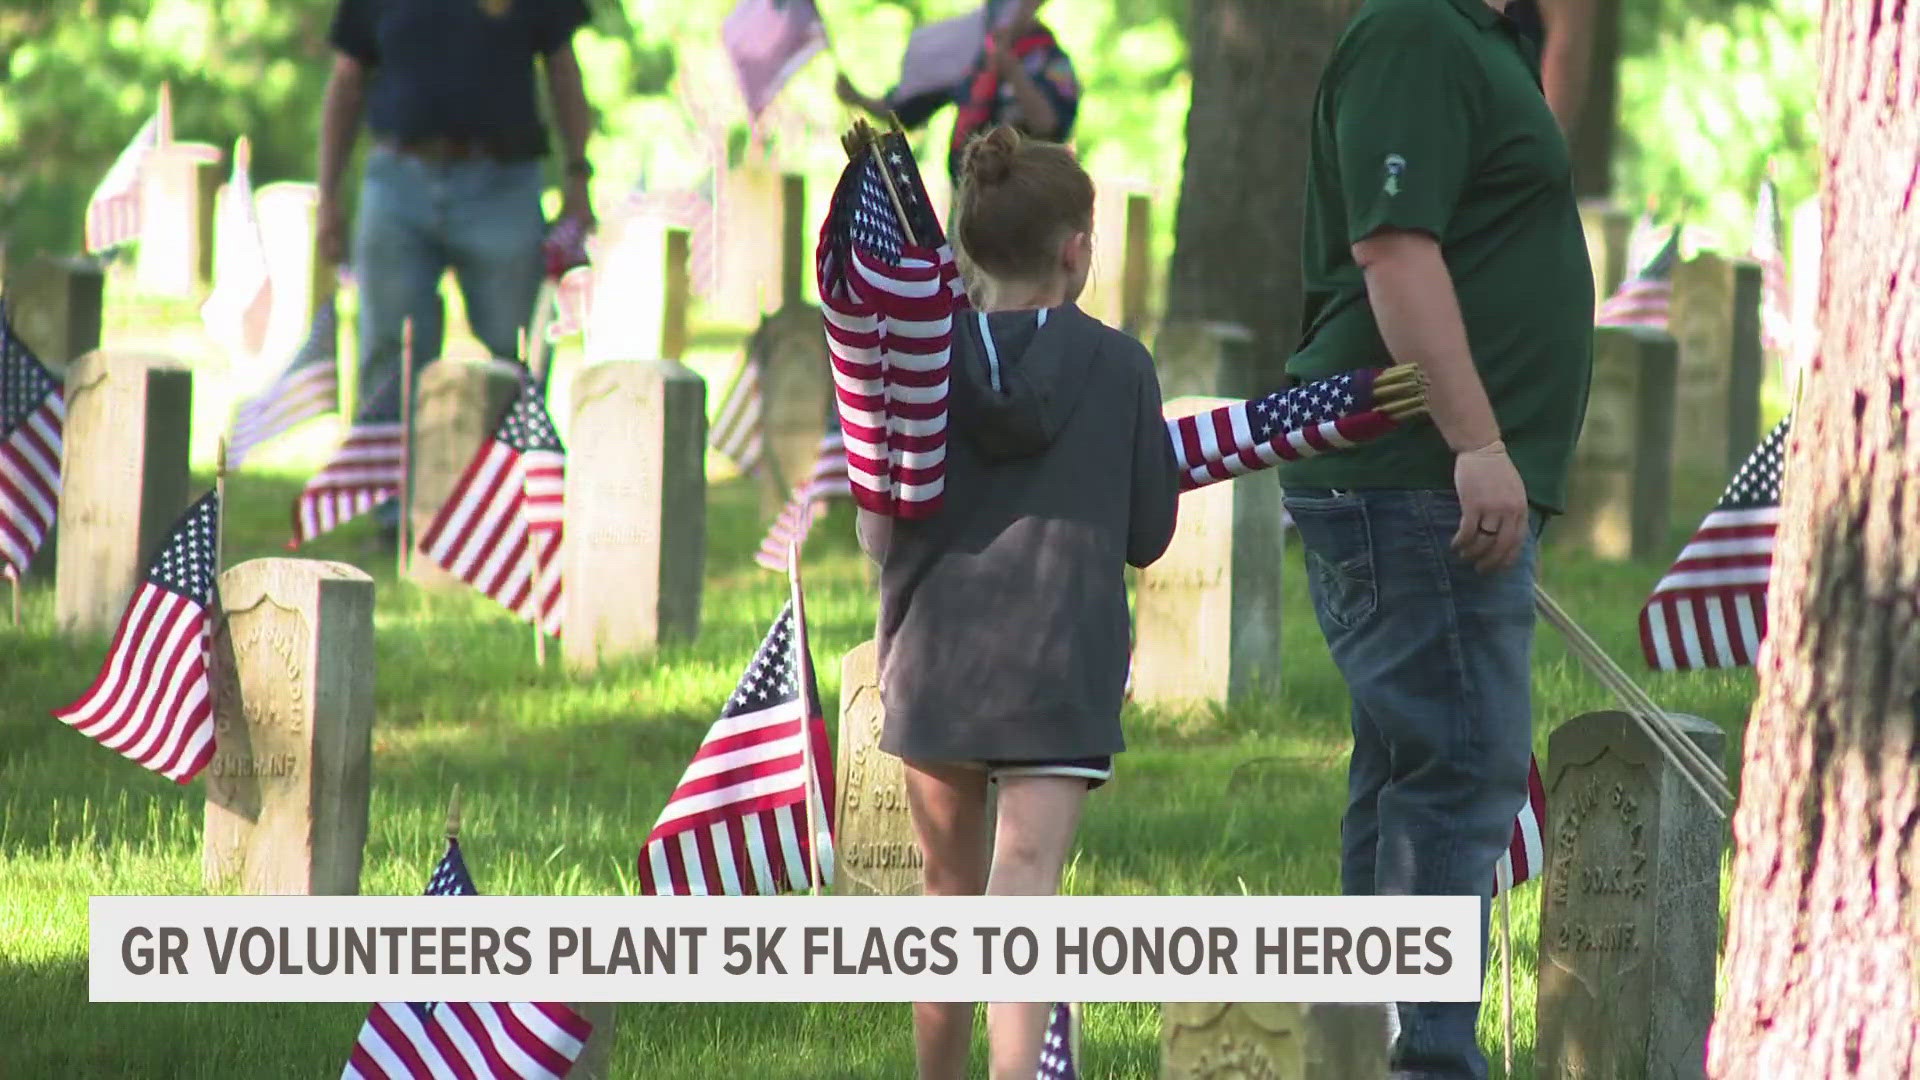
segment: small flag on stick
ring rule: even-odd
[[[1665,244],[1659,248],[1650,261],[1600,305],[1596,312],[1596,325],[1611,327],[1639,327],[1664,330],[1668,325],[1672,295],[1672,276],[1679,259],[1680,228],[1676,226],[1671,231]]]
[[[789,500],[765,536],[755,557],[757,564],[768,570],[784,571],[788,569],[789,551],[797,551],[802,547],[824,503],[831,499],[851,497],[851,486],[847,475],[846,454],[838,426],[829,429],[822,440],[810,475],[797,484]]]
[[[1348,372],[1261,397],[1166,421],[1180,471],[1183,492],[1277,464],[1352,447],[1377,438],[1425,414],[1425,375],[1411,364]]]
[[[0,570],[16,582],[25,575],[55,520],[61,488],[62,450],[65,413],[64,388],[13,331],[4,299],[0,299]]]
[[[337,352],[338,328],[336,306],[331,296],[316,310],[309,337],[282,372],[266,389],[237,407],[229,439],[230,466],[238,469],[248,453],[257,447],[307,421],[339,411],[339,386]]]
[[[88,254],[101,254],[138,240],[141,234],[140,185],[148,159],[156,148],[172,143],[172,120],[169,86],[162,83],[156,112],[139,128],[131,141],[118,156],[91,196],[86,208],[85,247]]]
[[[401,485],[403,428],[399,421],[372,419],[395,414],[398,409],[401,378],[396,372],[380,392],[363,404],[359,416],[331,461],[307,483],[294,505],[293,536],[287,546],[290,551],[396,497]]]

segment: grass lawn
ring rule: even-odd
[[[529,630],[478,596],[429,597],[394,583],[391,558],[373,559],[364,521],[314,543],[302,554],[355,562],[377,578],[378,677],[372,822],[361,886],[365,894],[417,895],[439,854],[448,789],[463,788],[463,845],[480,889],[489,894],[632,895],[636,849],[785,595],[785,581],[750,562],[763,526],[752,491],[736,480],[711,487],[703,631],[698,641],[580,679],[534,664]],[[63,640],[50,633],[52,587],[40,580],[26,592],[24,629],[0,626],[0,981],[0,1076],[119,1078],[337,1077],[366,1010],[364,1005],[87,1005],[87,897],[200,893],[201,786],[177,787],[101,748],[48,716],[87,688],[104,654],[107,639]],[[1179,716],[1135,711],[1125,719],[1130,744],[1113,784],[1091,799],[1066,889],[1075,894],[1317,894],[1337,892],[1337,836],[1347,745],[1343,693],[1307,609],[1297,545],[1288,546],[1284,641],[1275,690],[1214,713]],[[913,1075],[906,1005],[621,1005],[613,1061],[620,1078],[895,1078]],[[840,656],[870,633],[873,610],[844,505],[814,531],[806,575],[815,664],[829,709],[838,701]],[[1633,616],[1661,567],[1598,564],[1561,554],[1548,559],[1545,584],[1629,672],[1640,672]],[[290,504],[313,460],[291,448],[228,480],[227,563],[282,555]],[[1158,1010],[1150,1005],[1090,1005],[1082,1074],[1096,1079],[1157,1076]],[[1536,741],[1541,754],[1554,723],[1613,703],[1544,628],[1535,660]],[[1724,724],[1736,745],[1753,690],[1748,672],[1643,678],[1664,705]],[[1523,886],[1514,896],[1516,1061],[1531,1062],[1538,886]],[[210,448],[228,404],[196,385],[196,493],[209,484]],[[1499,1071],[1498,959],[1482,1019],[1482,1036]],[[712,379],[724,373],[723,349],[695,364]],[[293,442],[325,452],[333,437],[306,432]],[[1699,516],[1677,513],[1676,546]]]

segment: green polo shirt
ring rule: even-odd
[[[1415,230],[1437,237],[1457,294],[1472,354],[1512,458],[1535,505],[1552,513],[1564,510],[1567,471],[1587,406],[1594,316],[1591,269],[1571,182],[1571,155],[1541,92],[1537,47],[1483,0],[1368,0],[1336,45],[1319,85],[1314,106],[1304,229],[1305,337],[1286,369],[1300,381],[1393,362],[1377,326],[1351,245],[1385,229]],[[1342,488],[1452,488],[1453,455],[1435,426],[1423,420],[1359,448],[1280,465],[1285,486]]]

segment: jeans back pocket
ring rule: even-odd
[[[1327,497],[1288,496],[1283,500],[1303,543],[1310,594],[1318,616],[1340,629],[1351,629],[1370,618],[1378,606],[1378,592],[1369,522],[1365,504],[1358,496],[1342,495]]]

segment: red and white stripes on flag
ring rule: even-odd
[[[831,814],[834,798],[832,758],[806,639],[803,603],[789,602],[778,616],[640,850],[637,865],[643,895],[770,895],[810,889],[816,848],[821,885],[831,884],[833,873]],[[809,818],[817,835],[809,838]]]
[[[0,577],[23,578],[56,518],[62,478],[62,452],[65,411],[63,385],[41,364],[10,326],[4,298],[0,298]]]
[[[944,492],[948,381],[954,312],[968,305],[954,256],[933,213],[904,137],[891,131],[878,137],[875,151],[862,150],[844,171],[822,229],[816,256],[816,269],[853,498],[864,509],[883,515],[922,519],[938,512]]]
[[[1644,658],[1652,669],[1665,671],[1750,666],[1755,662],[1768,627],[1767,603],[1777,525],[1786,440],[1792,419],[1782,420],[1741,467],[1723,495],[1653,591],[1638,617]]]
[[[753,474],[763,461],[766,444],[764,425],[764,396],[760,381],[761,361],[749,352],[742,356],[733,378],[717,410],[709,435],[709,445],[735,463],[742,474]]]
[[[147,159],[156,148],[172,142],[172,120],[169,87],[163,83],[156,112],[140,127],[131,141],[121,152],[91,196],[86,208],[85,249],[88,254],[98,254],[138,240],[141,232],[140,185]]]
[[[1751,256],[1762,268],[1761,334],[1764,348],[1780,356],[1788,355],[1794,344],[1792,315],[1793,305],[1782,238],[1783,230],[1777,190],[1770,175],[1762,181],[1757,203]]]
[[[1366,369],[1341,374],[1268,395],[1165,421],[1180,470],[1181,490],[1190,490],[1292,460],[1348,449],[1392,431],[1402,423],[1374,405],[1374,382],[1383,369]]]
[[[112,750],[181,784],[188,783],[213,758],[215,733],[209,672],[210,632],[219,509],[218,495],[210,491],[190,508],[168,536],[137,589],[119,625],[106,660],[92,687],[75,703],[54,713],[55,717]]]
[[[265,390],[237,407],[228,443],[228,469],[238,469],[251,450],[309,420],[338,410],[337,313],[334,298],[328,297],[316,310],[309,336],[288,366]]]
[[[592,1032],[588,1022],[562,1004],[440,1003],[424,1014],[406,1003],[381,1003],[373,1007],[353,1050],[341,1080],[564,1080]]]
[[[561,550],[565,452],[541,399],[539,386],[529,379],[494,433],[482,447],[419,542],[419,550],[438,565],[549,634],[561,634],[562,584]]]
[[[288,545],[291,550],[371,510],[399,494],[404,466],[404,427],[396,420],[371,420],[366,417],[394,414],[399,398],[399,375],[394,375],[380,393],[368,401],[334,458],[306,484],[295,504],[293,516],[293,536]]]
[[[824,436],[810,476],[797,484],[789,500],[765,536],[755,557],[756,563],[769,571],[787,571],[789,550],[801,551],[822,504],[831,499],[851,497],[844,446],[840,432],[835,428]]]
[[[1639,327],[1664,330],[1668,325],[1672,294],[1672,275],[1679,258],[1680,226],[1674,226],[1666,242],[1647,263],[1597,307],[1595,325],[1613,327]]]
[[[1528,781],[1528,800],[1519,813],[1508,849],[1496,863],[1492,896],[1497,896],[1507,889],[1519,885],[1536,876],[1544,864],[1545,849],[1543,839],[1546,827],[1546,797],[1537,757],[1530,757]]]

